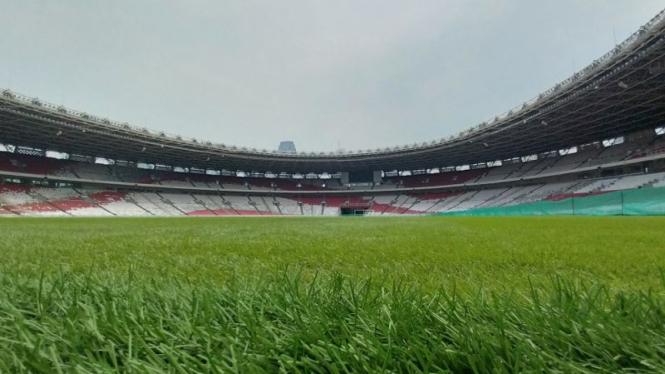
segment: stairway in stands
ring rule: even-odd
[[[86,193],[76,188],[73,188],[74,191],[79,194],[79,195],[84,201],[94,205],[99,208],[106,212],[112,216],[116,216],[116,214],[112,212],[107,209],[101,204],[100,204]]]
[[[40,194],[37,192],[31,189],[26,189],[26,193],[34,199],[40,202],[48,205],[52,207],[56,210],[64,213],[69,216],[72,216],[72,214],[54,204],[45,197]]]

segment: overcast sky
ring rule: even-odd
[[[662,0],[433,0],[401,1],[391,0],[277,1],[233,0],[0,0],[0,87],[79,110],[144,127],[227,144],[274,149],[281,140],[294,140],[299,151],[374,148],[426,141],[451,135],[515,107],[586,66],[639,28],[665,6]]]

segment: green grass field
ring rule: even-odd
[[[576,373],[665,372],[665,218],[580,217],[496,218],[399,217],[385,218],[4,219],[0,225],[0,373],[78,373],[421,372],[486,373],[547,372]]]

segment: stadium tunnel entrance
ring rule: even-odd
[[[369,210],[369,207],[341,207],[340,211],[342,216],[362,216],[366,215]]]

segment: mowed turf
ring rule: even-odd
[[[350,218],[279,218],[103,219],[0,219],[0,372],[218,373],[227,372],[549,372],[665,372],[665,219],[641,217],[446,218],[442,217]]]

